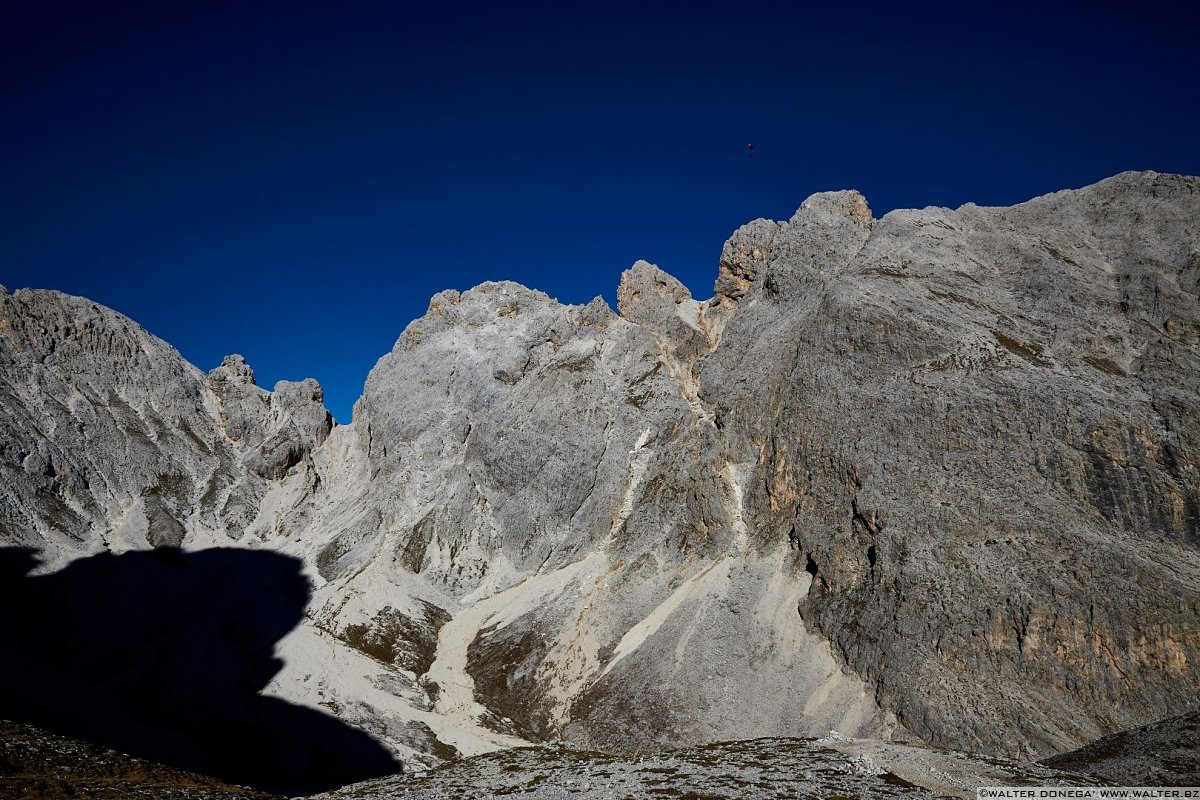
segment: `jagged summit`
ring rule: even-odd
[[[224,357],[220,365],[208,373],[209,381],[215,383],[224,383],[256,385],[254,371],[241,354],[232,354]]]
[[[85,554],[160,546],[269,548],[301,558],[316,582],[304,623],[279,644],[283,666],[267,689],[277,697],[333,710],[417,764],[560,737],[586,748],[640,752],[721,740],[846,732],[1012,756],[1043,756],[1190,708],[1200,682],[1200,178],[1128,172],[1086,188],[1050,194],[1013,207],[894,211],[876,220],[857,191],[813,194],[788,221],[755,220],[739,228],[722,248],[712,299],[698,300],[660,268],[638,261],[621,276],[616,313],[600,299],[573,307],[511,282],[437,294],[370,373],[352,425],[333,427],[315,381],[255,387],[249,365],[234,355],[206,376],[126,318],[76,297],[24,290],[0,296],[0,536],[42,550],[49,568]]]

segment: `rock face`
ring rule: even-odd
[[[106,549],[225,544],[273,548],[305,559],[317,584],[305,622],[280,644],[284,665],[268,691],[339,714],[418,764],[556,737],[599,750],[636,751],[762,736],[909,735],[938,746],[1023,757],[1047,755],[1191,708],[1200,680],[1200,179],[1128,172],[1087,188],[1056,193],[1010,208],[897,210],[876,221],[858,192],[814,194],[787,223],[758,220],[740,228],[722,250],[713,299],[701,302],[661,269],[640,261],[621,277],[616,314],[601,300],[570,307],[511,282],[440,293],[371,372],[351,425],[332,428],[314,381],[260,390],[243,359],[233,355],[206,377],[128,319],[84,300],[36,290],[0,294],[0,532],[5,542],[40,547],[51,564]]]
[[[125,317],[86,300],[49,291],[0,292],[0,401],[4,412],[0,414],[0,535],[5,543],[38,546],[49,561],[109,549],[114,550],[240,538],[257,515],[270,482],[300,464],[328,433],[332,422],[316,382],[280,383],[272,394],[253,385],[253,373],[240,356],[231,356],[206,378],[170,347]]]
[[[735,460],[752,461],[755,480],[747,492],[757,542],[791,541],[815,578],[799,610],[906,727],[934,744],[995,752],[1042,753],[1133,723],[1151,707],[1165,715],[1192,703],[1197,677],[1197,394],[1200,384],[1197,343],[1200,213],[1195,179],[1125,174],[1078,192],[1061,192],[1011,209],[897,211],[872,224],[857,213],[861,199],[842,194],[813,197],[774,235],[770,260],[705,363],[701,388]],[[769,365],[770,374],[732,393],[748,364]]]

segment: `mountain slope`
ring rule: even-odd
[[[1134,729],[1106,736],[1080,749],[1043,760],[1045,765],[1107,780],[1122,786],[1193,786],[1200,780],[1200,710]]]

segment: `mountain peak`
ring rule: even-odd
[[[209,381],[220,382],[226,382],[237,385],[256,385],[254,371],[241,354],[231,354],[224,357],[220,365],[208,373]]]

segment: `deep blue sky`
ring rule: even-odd
[[[1196,43],[1200,20],[1190,3],[853,3],[729,5],[723,8],[604,5],[595,6],[388,2],[9,2],[0,9],[0,284],[55,288],[90,297],[132,316],[206,370],[231,351],[244,353],[267,388],[280,378],[321,380],[334,415],[345,423],[369,369],[440,289],[510,278],[572,303],[613,296],[620,271],[642,257],[683,279],[698,297],[709,297],[722,242],[735,227],[755,217],[787,218],[812,191],[858,187],[878,215],[897,207],[1011,203],[1134,168],[1200,174],[1200,76]]]

